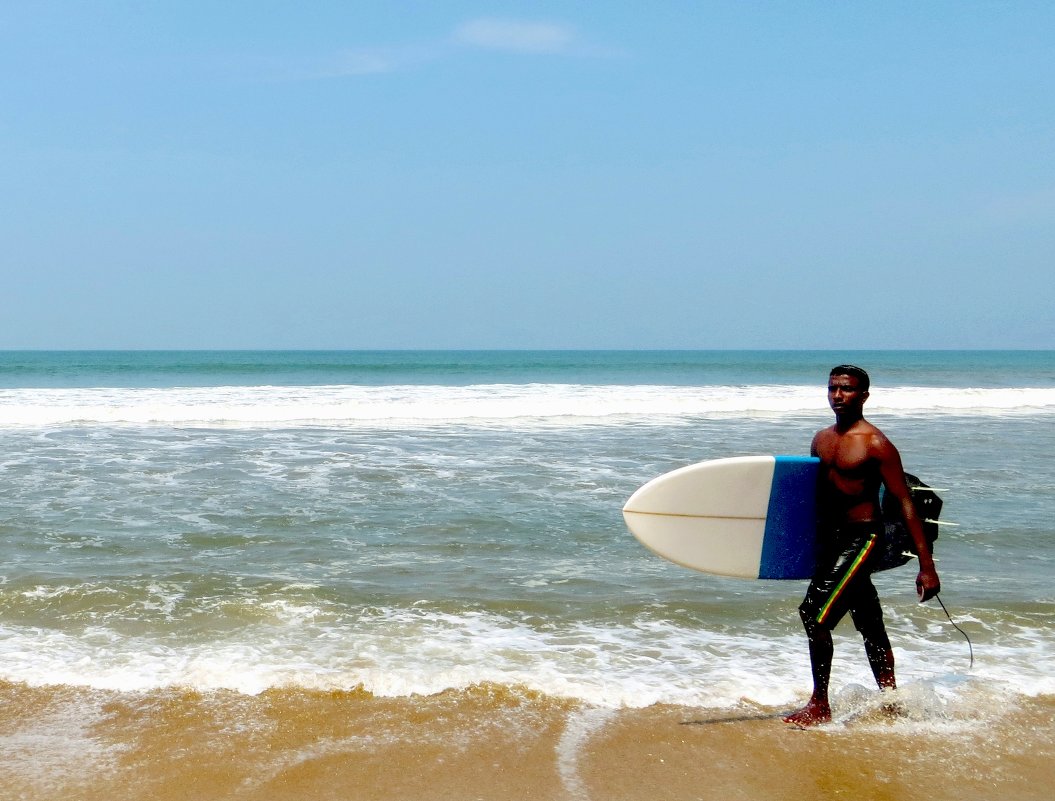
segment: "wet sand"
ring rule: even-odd
[[[1023,699],[1019,708],[952,720],[892,719],[875,710],[809,732],[788,727],[779,717],[786,709],[707,710],[672,706],[610,710],[491,684],[427,697],[378,698],[364,692],[269,691],[255,696],[170,690],[134,693],[0,683],[0,798],[33,801],[169,801],[174,799],[260,801],[367,799],[615,801],[687,801],[691,799],[838,799],[969,801],[1048,799],[1055,779],[1055,698]]]

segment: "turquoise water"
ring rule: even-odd
[[[0,351],[0,387],[133,387],[361,384],[377,385],[401,383],[447,385],[540,382],[584,384],[744,384],[813,382],[818,365],[833,360],[867,363],[877,383],[956,387],[971,386],[1055,386],[1051,351],[862,351],[847,353],[808,351],[168,351]]]
[[[175,685],[257,691],[271,686],[364,687],[380,694],[409,695],[493,680],[603,704],[789,702],[808,690],[809,675],[796,610],[803,583],[726,580],[684,570],[646,553],[626,531],[619,508],[636,486],[669,469],[703,459],[751,453],[804,453],[815,430],[830,423],[824,388],[829,366],[849,360],[864,365],[874,376],[868,414],[896,442],[910,471],[943,490],[945,527],[937,547],[946,603],[975,642],[976,667],[967,672],[966,645],[936,607],[915,605],[910,566],[879,577],[903,679],[955,698],[981,687],[1010,696],[1054,691],[1055,469],[1055,352],[425,352],[29,352],[0,354],[0,500],[0,680],[138,689]],[[871,682],[850,624],[841,636],[835,683]]]

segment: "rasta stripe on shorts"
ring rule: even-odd
[[[815,618],[819,624],[825,624],[832,611],[849,586],[858,575],[869,570],[866,566],[869,558],[875,550],[878,540],[878,532],[873,532],[869,537],[841,577]]]

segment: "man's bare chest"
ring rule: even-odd
[[[867,473],[874,469],[874,461],[870,446],[870,437],[858,435],[833,435],[821,438],[817,445],[817,454],[826,466],[848,477]]]

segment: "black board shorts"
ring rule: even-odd
[[[878,595],[871,580],[871,575],[882,552],[884,527],[882,522],[848,523],[828,533],[823,542],[815,573],[800,608],[802,617],[828,629],[833,629],[847,612],[851,612],[856,627],[861,631],[877,624],[882,626],[882,612]]]

